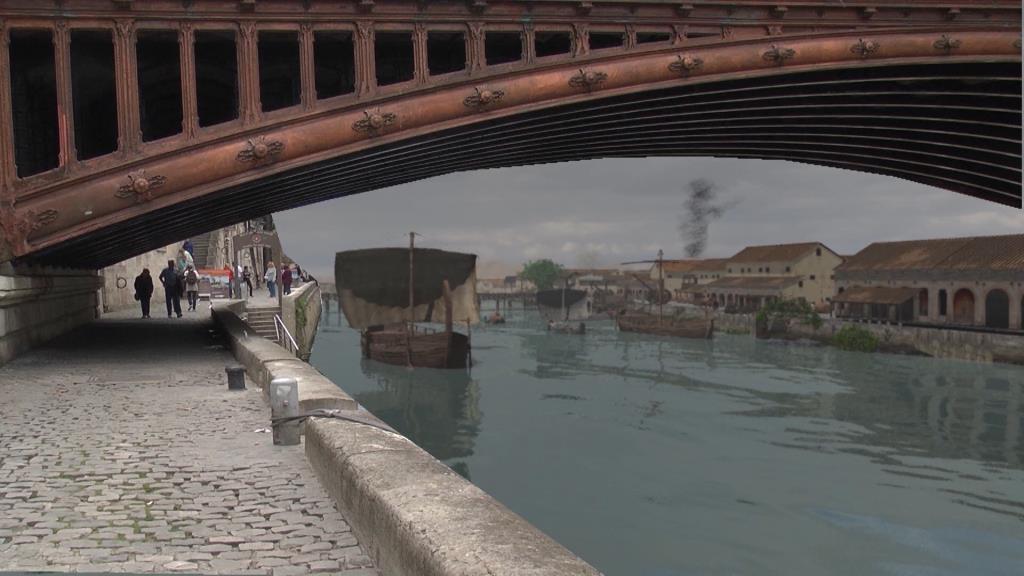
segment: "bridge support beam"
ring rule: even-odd
[[[98,291],[102,284],[102,278],[93,270],[17,269],[9,263],[0,265],[0,366],[29,349],[96,318],[98,314]]]

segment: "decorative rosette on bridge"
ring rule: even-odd
[[[152,192],[153,190],[162,186],[166,183],[167,178],[161,175],[146,176],[146,170],[139,170],[128,174],[129,183],[121,186],[116,193],[116,197],[124,199],[133,198],[136,203],[140,203],[149,201],[153,199]]]
[[[505,93],[503,90],[482,88],[476,87],[474,94],[466,97],[463,101],[464,106],[476,110],[480,110],[485,108],[489,105],[498,101],[504,97]]]
[[[933,46],[936,50],[940,50],[948,54],[954,50],[960,48],[962,42],[958,39],[955,39],[945,34],[943,34],[940,39],[934,42]]]
[[[861,39],[850,47],[850,52],[856,54],[862,58],[866,58],[871,55],[877,52],[880,46],[877,42],[862,39]]]
[[[609,76],[603,72],[585,69],[581,68],[568,82],[570,87],[590,91],[604,83]]]
[[[762,54],[762,58],[780,67],[787,60],[794,58],[796,54],[795,49],[781,47],[776,44],[771,44],[769,49]]]
[[[397,117],[396,113],[382,112],[378,109],[364,111],[364,117],[351,125],[355,131],[373,136],[380,135],[397,121]]]
[[[703,59],[687,54],[679,54],[675,62],[670,63],[668,67],[670,71],[683,76],[687,76],[692,72],[703,67],[704,62]]]
[[[283,142],[276,140],[272,140],[268,141],[265,137],[261,136],[247,141],[245,149],[239,152],[236,157],[239,162],[256,164],[271,161],[284,150],[285,146]]]

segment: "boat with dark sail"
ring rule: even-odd
[[[344,251],[336,254],[335,272],[339,301],[350,326],[361,331],[361,346],[364,357],[386,363],[416,367],[443,368],[466,368],[471,362],[470,325],[479,321],[476,290],[476,255],[414,247],[411,235],[409,248],[381,248]],[[466,334],[454,329],[456,322],[467,327]],[[444,322],[443,329],[420,325]]]
[[[539,313],[546,322],[549,331],[571,334],[585,334],[585,325],[583,321],[589,318],[592,312],[592,303],[589,295],[586,291],[565,287],[558,289],[539,290],[536,294],[536,301]]]
[[[663,252],[659,250],[657,260],[652,260],[622,263],[626,264],[651,263],[657,264],[659,275],[659,283],[654,300],[658,303],[658,314],[642,311],[623,311],[617,317],[617,326],[620,331],[642,333],[664,336],[705,339],[712,339],[714,331],[714,320],[709,310],[705,308],[705,318],[683,317],[671,316],[666,318],[664,314],[664,305],[668,298],[664,287]],[[636,278],[646,286],[642,279]]]

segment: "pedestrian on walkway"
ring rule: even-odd
[[[192,256],[194,257],[194,248],[193,244],[190,239],[186,239],[184,242],[182,247],[184,251],[188,252]]]
[[[181,249],[178,253],[178,270],[183,273],[190,266],[194,268],[195,266],[193,256],[187,250]]]
[[[253,297],[253,293],[252,274],[247,264],[243,269],[242,274],[242,278],[248,290],[248,297],[251,298]]]
[[[150,318],[150,303],[154,287],[150,272],[148,268],[144,268],[139,276],[136,277],[134,282],[135,298],[141,305],[142,318]]]
[[[158,277],[164,288],[166,301],[166,305],[168,318],[172,317],[172,308],[177,317],[182,317],[180,302],[180,298],[182,287],[182,280],[178,273],[174,260],[169,260],[167,268],[164,269]]]
[[[266,283],[269,292],[269,296],[272,298],[276,297],[276,290],[277,270],[273,261],[268,261],[267,269],[264,275],[264,279]]]
[[[281,281],[283,293],[285,295],[289,295],[291,292],[291,288],[293,280],[292,271],[291,266],[286,265],[282,265],[282,270]]]
[[[234,291],[234,270],[232,269],[230,264],[224,264],[224,270],[227,274],[227,297],[230,298],[236,297],[236,291]]]
[[[197,272],[193,267],[189,267],[186,271],[185,278],[186,293],[189,307],[188,308],[189,311],[195,311],[197,306],[199,289],[199,278]]]

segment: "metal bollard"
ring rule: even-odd
[[[270,393],[271,415],[273,419],[298,416],[299,412],[297,381],[293,378],[277,378],[270,383]],[[296,420],[273,427],[273,444],[287,446],[300,444],[300,422]]]
[[[245,371],[243,367],[237,366],[229,366],[225,368],[228,381],[228,390],[245,390]]]

